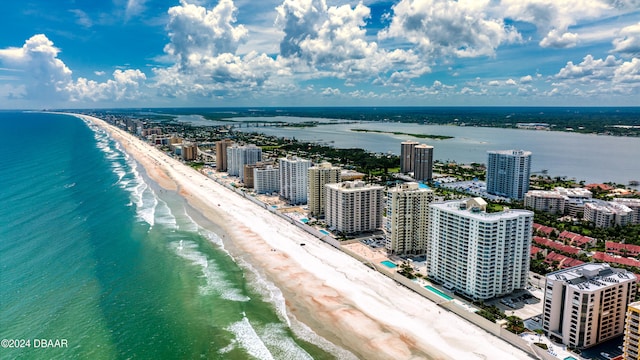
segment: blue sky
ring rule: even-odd
[[[398,0],[394,1],[298,0],[102,0],[25,0],[8,2],[0,16],[0,108],[62,108],[232,106],[442,106],[493,105],[502,106],[640,106],[640,0]]]

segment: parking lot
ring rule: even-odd
[[[528,290],[521,290],[506,296],[488,301],[487,304],[496,306],[506,314],[509,315],[515,315],[522,319],[527,319],[542,315],[543,298],[543,294],[541,290],[531,286]]]

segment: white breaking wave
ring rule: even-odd
[[[209,260],[205,254],[197,250],[198,245],[194,242],[190,241],[182,241],[182,243],[177,241],[171,243],[171,246],[179,256],[188,260],[193,264],[199,266],[202,272],[202,276],[205,280],[205,284],[199,287],[200,295],[207,295],[216,294],[222,298],[227,300],[239,302],[245,302],[250,300],[250,298],[242,294],[242,291],[236,288],[230,283],[222,277],[222,273],[215,261]]]
[[[109,160],[111,164],[111,169],[118,178],[116,182],[119,186],[130,193],[130,201],[129,206],[135,204],[137,217],[148,224],[153,228],[156,218],[156,209],[159,203],[158,198],[155,193],[145,182],[137,169],[137,164],[122,148],[119,143],[113,140],[106,131],[94,125],[90,121],[82,119],[94,133],[94,137],[96,141],[96,147],[105,154],[105,158]],[[175,220],[168,209],[162,208],[160,214],[160,222],[170,226],[175,224]]]
[[[137,216],[142,220],[148,223],[152,228],[155,223],[155,209],[158,203],[158,199],[154,193],[152,189],[149,188],[147,184],[143,182],[135,188],[137,190],[133,193],[135,194],[134,200],[136,201],[136,208]]]
[[[154,222],[162,225],[169,228],[173,229],[177,229],[177,221],[171,210],[165,201],[157,197],[152,190],[153,195],[156,196],[156,200],[156,205],[154,209]]]
[[[232,324],[225,329],[231,332],[236,336],[236,341],[242,348],[246,350],[248,354],[258,359],[265,360],[270,360],[275,359],[265,344],[258,335],[246,317],[245,317],[240,321]]]
[[[279,288],[272,282],[268,280],[251,264],[241,259],[235,259],[236,263],[251,274],[253,275],[251,283],[252,287],[258,292],[261,297],[275,306],[276,313],[281,321],[286,322],[289,326],[291,325],[287,310],[284,296]]]
[[[185,207],[183,207],[183,212],[175,215],[178,220],[178,229],[190,232],[199,233],[200,227],[191,216],[189,216],[187,212]]]
[[[339,359],[350,360],[358,360],[356,356],[347,350],[340,347],[334,344],[317,334],[310,328],[299,321],[287,311],[285,299],[280,289],[272,282],[268,280],[254,267],[249,263],[241,259],[234,259],[236,263],[252,275],[249,283],[253,290],[257,291],[262,298],[274,305],[277,314],[280,320],[287,324],[292,330],[297,337],[315,345]],[[297,359],[303,357],[286,357],[276,356],[279,358],[286,358]]]
[[[297,344],[287,333],[282,324],[271,323],[273,324],[268,324],[262,329],[257,330],[258,334],[266,346],[275,357],[279,359],[313,360],[313,357]]]

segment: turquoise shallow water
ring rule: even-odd
[[[340,357],[344,353],[300,324],[287,318],[281,293],[247,265],[235,263],[216,235],[176,194],[158,189],[106,134],[71,116],[34,113],[0,112],[0,132],[5,138],[0,144],[0,295],[0,339],[31,339],[31,346],[22,348],[0,348],[0,359],[125,359],[326,359]],[[60,348],[34,348],[34,339],[65,340],[68,346]]]

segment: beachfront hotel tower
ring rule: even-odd
[[[487,192],[491,194],[502,196],[512,199],[522,200],[529,189],[529,182],[531,163],[531,152],[522,150],[504,150],[500,151],[488,151],[488,157],[486,177]]]
[[[604,263],[589,263],[546,274],[542,321],[542,327],[548,337],[561,341],[565,345],[577,348],[588,348],[623,334],[625,317],[627,306],[634,299],[636,290],[636,276],[627,270],[614,268]]]
[[[362,181],[350,181],[334,184],[325,184],[326,191],[325,220],[329,228],[347,234],[351,234],[361,232],[373,231],[381,227],[383,204],[383,195],[384,187],[378,185],[366,184]]]
[[[258,165],[253,169],[254,173],[253,177],[254,181],[254,189],[256,193],[261,194],[271,194],[275,192],[279,192],[280,188],[280,182],[279,169],[271,165]]]
[[[413,141],[405,141],[401,143],[400,170],[403,173],[413,172],[414,160],[414,147],[420,143]]]
[[[320,217],[324,216],[325,196],[325,190],[324,185],[334,183],[339,183],[341,179],[341,168],[333,166],[329,162],[324,162],[320,164],[309,168],[309,183],[308,206],[311,216],[316,217]]]
[[[528,278],[532,234],[533,212],[525,210],[507,210],[500,212],[486,213],[486,203],[481,197],[430,204],[429,220],[430,224],[426,251],[427,271],[429,276],[445,286],[474,299],[482,300],[501,296],[526,287]]]
[[[279,159],[280,191],[280,196],[287,200],[292,205],[306,204],[308,196],[308,182],[309,184],[308,170],[311,166],[311,161],[293,156]]]
[[[433,147],[425,144],[421,144],[414,147],[413,159],[414,161],[413,170],[414,174],[413,178],[417,181],[430,181],[433,177]]]
[[[636,360],[640,358],[640,302],[635,302],[628,305],[624,329],[623,360]]]
[[[229,139],[225,139],[216,142],[216,170],[222,172],[226,172],[228,167],[227,160],[227,148],[233,145],[233,141]]]
[[[240,146],[234,145],[227,148],[227,171],[230,176],[238,176],[242,182],[244,179],[244,169],[245,165],[250,165],[255,164],[262,159],[262,149],[253,144],[245,146]]]
[[[416,255],[420,255],[425,253],[429,227],[429,205],[434,199],[434,195],[433,191],[425,187],[421,187],[418,183],[410,182],[401,184],[387,191],[385,227],[386,233],[386,248],[389,253],[399,255],[411,254]]]

